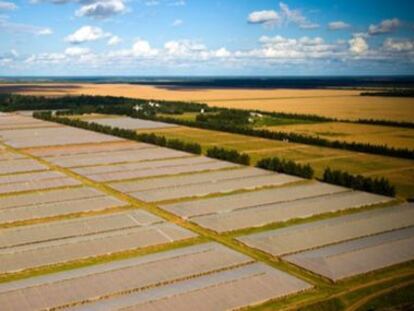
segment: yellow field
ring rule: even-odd
[[[367,143],[377,145],[387,145],[393,147],[414,149],[414,129],[372,125],[358,124],[335,122],[327,122],[329,123],[300,124],[266,127],[266,129],[271,130],[318,136],[331,140],[337,140],[351,142]]]
[[[341,89],[336,90],[318,89],[307,90],[291,89],[271,89],[267,90],[249,89],[207,89],[185,88],[173,88],[123,84],[88,84],[0,84],[0,92],[10,91],[23,94],[44,95],[63,95],[68,94],[77,95],[81,94],[123,96],[128,97],[161,100],[175,100],[204,102],[214,106],[282,112],[306,114],[313,114],[344,119],[351,119],[368,118],[407,121],[414,121],[414,100],[410,98],[366,97],[359,96],[360,91]]]
[[[184,127],[153,130],[147,130],[142,132],[150,132],[170,138],[175,138],[184,140],[188,142],[196,142],[202,145],[204,151],[208,148],[214,146],[219,146],[244,152],[249,154],[253,163],[252,164],[263,158],[276,156],[281,158],[295,161],[299,163],[309,163],[314,169],[317,177],[321,177],[325,168],[329,167],[335,169],[343,170],[355,174],[361,174],[367,176],[384,177],[389,179],[391,183],[396,186],[398,195],[404,197],[414,197],[414,161],[384,156],[374,155],[342,150],[271,140],[228,133]]]

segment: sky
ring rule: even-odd
[[[286,0],[282,2],[270,0],[0,0],[0,76],[79,76],[202,76],[206,75],[243,76],[380,75],[399,75],[414,74],[414,0]]]

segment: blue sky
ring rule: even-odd
[[[0,75],[269,75],[351,75],[414,74],[414,1],[404,0],[382,1],[366,0],[360,1],[300,0],[273,1],[261,0],[28,0],[0,0]]]

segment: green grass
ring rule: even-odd
[[[408,310],[408,306],[411,306],[411,308],[414,308],[414,283],[403,288],[399,288],[387,294],[381,296],[371,301],[357,310],[359,311],[382,310],[388,310],[388,308],[395,308],[399,306],[406,306],[407,308],[403,310]]]
[[[298,308],[298,311],[337,311],[344,310],[345,306],[343,302],[338,298],[332,298],[327,300],[319,302],[302,307]]]
[[[320,123],[320,121],[305,120],[301,119],[289,118],[281,118],[265,116],[261,118],[256,117],[255,116],[253,125],[256,127],[277,126],[286,125],[305,124],[309,124]]]

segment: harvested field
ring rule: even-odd
[[[356,90],[338,89],[220,89],[209,88],[197,89],[176,88],[123,84],[76,84],[34,84],[29,86],[14,84],[5,84],[1,85],[0,91],[14,91],[21,94],[46,95],[62,95],[66,94],[77,95],[83,94],[90,95],[106,95],[159,100],[172,100],[204,102],[210,105],[230,108],[255,109],[270,111],[319,115],[344,119],[356,119],[363,118],[386,119],[411,122],[414,118],[414,112],[412,99],[408,98],[380,97],[367,97],[359,96],[361,91]]]
[[[272,112],[296,113],[318,115],[328,117],[348,120],[367,119],[373,119],[403,121],[412,122],[414,115],[413,102],[411,98],[391,97],[357,96],[326,96],[318,97],[311,96],[307,98],[303,97],[296,97],[292,93],[292,98],[255,99],[251,100],[235,100],[231,99],[227,100],[209,100],[203,101],[212,106],[242,109],[255,109]],[[298,90],[292,90],[292,92],[298,92]]]
[[[414,259],[414,227],[408,228],[359,239],[345,242],[338,244],[287,256],[283,258],[288,261],[318,274],[322,275],[335,281],[345,278],[379,269]]]
[[[30,159],[10,159],[12,160],[4,161],[0,161],[0,175],[7,174],[17,173],[22,172],[27,172],[34,171],[45,170],[48,168],[47,167],[34,160]]]
[[[253,287],[246,284],[241,288],[240,279],[250,275],[236,266],[243,265],[252,272],[264,272],[267,277],[271,276],[269,281],[280,281],[280,286],[267,287],[266,294],[273,298],[309,288],[307,284],[284,273],[252,263],[251,259],[215,243],[208,243],[160,253],[64,272],[29,279],[0,285],[0,302],[6,310],[24,309],[28,307],[36,309],[56,308],[68,305],[77,305],[85,307],[89,309],[98,307],[100,302],[109,303],[115,303],[120,297],[125,298],[131,297],[127,293],[133,291],[146,294],[150,298],[162,297],[169,291],[171,286],[162,284],[171,284],[179,289],[182,294],[194,296],[196,288],[205,288],[204,295],[211,284],[211,278],[204,278],[200,275],[209,275],[220,278],[221,289],[225,287],[229,288],[231,277],[223,277],[221,270],[225,269],[233,272],[233,282],[239,278],[238,287],[231,289],[231,294],[223,300],[221,304],[234,304],[234,295],[240,295]],[[246,304],[253,304],[261,301],[264,294],[260,291],[263,285],[259,285],[254,295],[250,296]],[[167,298],[170,306],[179,307],[171,303],[177,298],[171,297]],[[184,280],[194,278],[199,282],[190,282]],[[269,295],[269,288],[273,288],[273,296]],[[123,295],[113,297],[115,293],[126,293]],[[96,301],[94,297],[106,297]],[[260,280],[265,277],[257,275]],[[211,300],[204,297],[203,301]],[[107,283],[108,278],[113,281]],[[254,281],[256,278],[248,278]]]
[[[362,192],[352,191],[347,192],[343,192],[312,198],[307,198],[288,202],[262,205],[221,214],[215,214],[197,217],[193,217],[191,221],[209,229],[219,232],[232,231],[252,227],[259,227],[268,224],[287,221],[293,219],[310,217],[316,215],[335,212],[353,208],[358,208],[388,202],[392,200],[391,198]]]
[[[57,165],[65,167],[71,167],[92,166],[96,165],[129,162],[134,162],[154,160],[183,157],[189,157],[190,154],[183,152],[165,148],[157,147],[149,145],[142,145],[142,148],[131,150],[133,151],[126,150],[88,154],[73,155],[49,158],[47,160]]]
[[[279,256],[292,253],[353,239],[398,229],[414,225],[414,204],[403,204],[398,206],[373,210],[309,223],[308,224],[296,225],[285,228],[269,231],[259,233],[241,237],[237,239],[251,247],[256,248],[269,253],[275,256]]]
[[[215,214],[227,213],[238,210],[252,208],[269,204],[279,203],[312,197],[314,197],[341,192],[349,191],[348,189],[317,182],[313,182],[307,184],[271,189],[262,190],[236,194],[187,202],[174,203],[174,204],[161,205],[162,208],[183,218],[191,218],[197,216],[201,216]]]
[[[15,148],[22,148],[35,147],[75,144],[105,142],[118,141],[122,139],[115,137],[106,135],[71,127],[58,127],[54,128],[39,128],[35,129],[5,130],[0,131],[0,140],[9,145]]]
[[[321,137],[330,140],[336,140],[345,141],[350,143],[355,142],[372,144],[377,145],[386,145],[397,148],[405,148],[414,149],[414,129],[395,127],[375,125],[358,124],[335,122],[325,122],[327,123],[305,124],[301,124],[278,126],[265,127],[266,129],[271,130],[285,132],[302,134]]]
[[[47,239],[47,234],[53,234],[49,228],[49,224],[43,224],[36,227],[37,237],[31,238],[31,243],[18,246],[7,247],[0,250],[0,273],[8,273],[55,264],[68,262],[81,259],[94,257],[151,246],[158,245],[195,237],[194,234],[171,223],[157,223],[163,220],[154,216],[150,216],[145,212],[141,212],[144,214],[138,215],[127,224],[122,225],[117,229],[106,231],[102,227],[96,226],[97,232],[85,235],[81,232],[90,229],[86,229],[82,221],[87,221],[87,218],[82,218],[77,224],[77,228],[68,229],[71,233],[67,236],[61,236],[55,240],[41,240],[40,235]],[[149,217],[157,218],[155,225],[149,225],[153,220]]]
[[[167,128],[176,127],[176,125],[160,122],[145,120],[126,117],[121,117],[117,118],[105,118],[89,119],[90,122],[96,123],[102,125],[120,128],[127,129],[148,129],[163,128]]]
[[[95,181],[102,182],[127,179],[131,179],[152,177],[204,171],[217,170],[228,168],[235,168],[237,165],[227,162],[215,160],[204,157],[192,157],[190,158],[182,158],[169,160],[153,161],[138,163],[132,163],[121,165],[113,165],[89,167],[79,168],[75,168],[74,171]]]
[[[12,193],[33,190],[40,190],[52,188],[56,188],[66,186],[71,186],[78,185],[81,183],[74,179],[70,178],[63,174],[58,172],[50,171],[46,171],[47,172],[28,173],[13,175],[0,176],[0,194]]]

